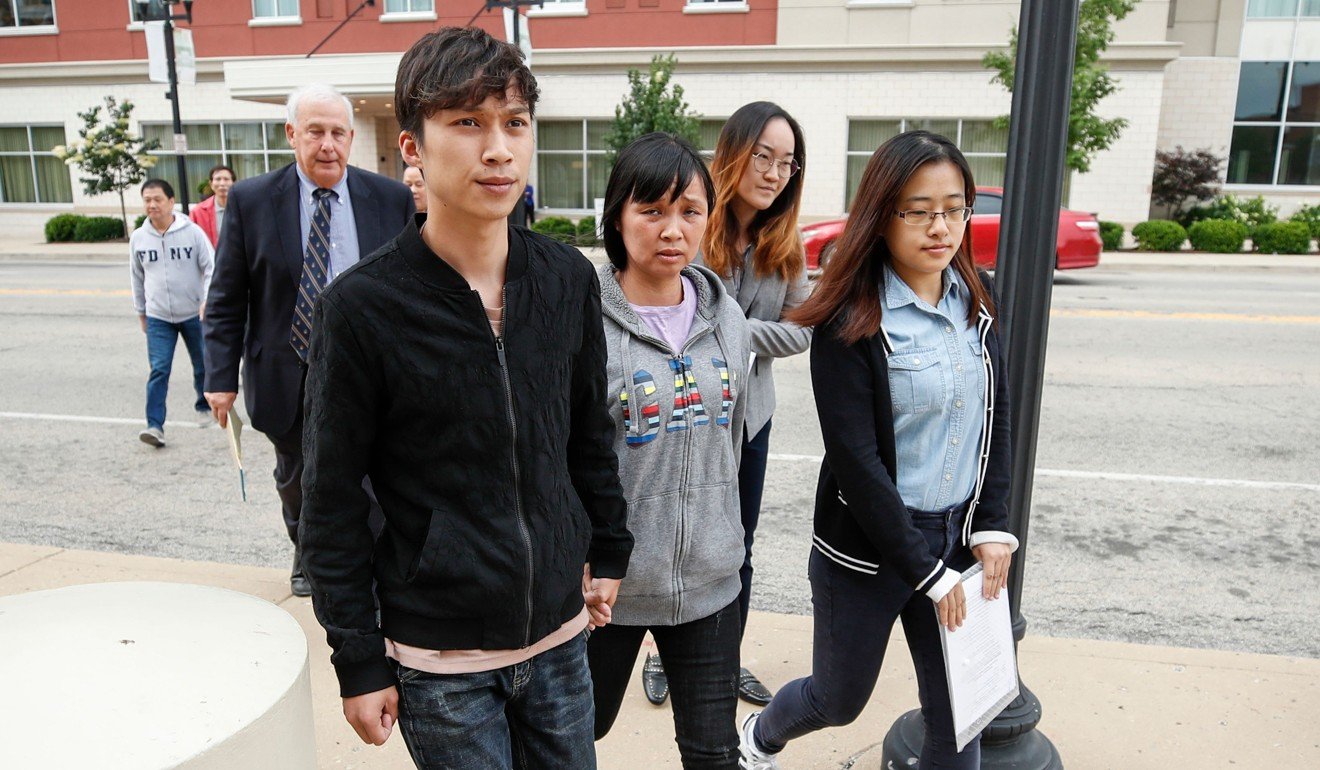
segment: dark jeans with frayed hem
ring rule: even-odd
[[[957,752],[935,602],[923,593],[917,593],[883,563],[877,576],[846,568],[813,549],[808,562],[814,614],[813,660],[812,675],[783,685],[755,725],[755,741],[762,750],[780,752],[788,741],[827,727],[849,724],[859,716],[874,690],[894,621],[900,619],[915,668],[925,732],[919,770],[974,770],[980,767],[980,737]],[[932,555],[961,572],[974,564],[975,558],[960,539],[966,505],[949,512],[912,512],[913,522],[925,536]]]

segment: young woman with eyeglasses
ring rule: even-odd
[[[804,179],[805,149],[802,130],[792,116],[776,104],[762,101],[743,105],[726,121],[718,139],[710,170],[717,190],[698,262],[719,275],[730,295],[735,298],[749,322],[753,358],[744,395],[747,411],[739,473],[739,498],[744,535],[744,559],[740,574],[740,636],[745,631],[749,611],[753,571],[752,548],[761,506],[775,398],[772,365],[776,359],[805,352],[810,345],[811,330],[786,320],[786,315],[805,301],[810,292],[806,275],[803,248],[797,225]],[[662,703],[667,689],[659,656],[648,656],[643,672],[645,694],[654,703]],[[746,668],[739,670],[739,696],[758,706],[770,702],[771,692]]]
[[[789,319],[816,328],[811,354],[812,380],[826,452],[818,482],[809,570],[815,612],[812,675],[786,684],[763,712],[749,716],[742,725],[742,767],[754,770],[776,768],[775,756],[789,741],[819,729],[850,723],[859,715],[874,689],[894,621],[901,619],[917,675],[925,733],[919,768],[979,768],[979,738],[957,752],[940,637],[940,625],[954,632],[967,615],[960,574],[978,561],[985,567],[984,597],[998,599],[1018,541],[1007,531],[1010,449],[1005,371],[990,278],[973,266],[968,221],[976,198],[973,177],[965,158],[949,139],[924,131],[911,131],[889,140],[872,155],[861,180],[850,218],[815,292]]]

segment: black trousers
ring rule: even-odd
[[[740,464],[738,472],[741,518],[744,529],[745,559],[739,573],[742,587],[739,597],[739,605],[741,629],[745,632],[749,611],[753,575],[752,554],[755,533],[759,519],[768,461],[768,445],[772,421],[768,421],[755,437],[744,437]]]
[[[283,520],[288,534],[294,545],[298,545],[298,528],[303,497],[301,483],[303,468],[302,437],[303,421],[301,412],[289,432],[279,436],[268,436],[275,450],[276,463],[273,475],[281,502]],[[371,505],[368,522],[374,538],[378,536],[384,525],[383,514],[368,478],[364,477],[363,486],[368,495]]]
[[[739,755],[736,719],[740,632],[738,609],[736,600],[711,616],[675,626],[622,626],[612,624],[592,631],[587,646],[596,712],[595,733],[598,740],[608,733],[618,715],[645,633],[650,630],[662,657],[670,689],[677,742],[684,770],[706,769],[737,770]]]

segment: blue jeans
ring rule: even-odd
[[[768,421],[755,437],[744,437],[740,464],[738,472],[741,518],[744,529],[745,558],[739,574],[742,586],[738,601],[740,616],[740,637],[745,630],[749,613],[753,573],[752,554],[754,535],[759,519],[768,460],[768,445],[772,421]]]
[[[195,405],[196,411],[208,411],[208,406],[203,394],[205,368],[204,364],[202,327],[199,317],[194,317],[179,323],[173,323],[148,316],[146,334],[150,370],[146,392],[146,418],[149,427],[163,429],[166,416],[166,403],[168,387],[178,336],[182,336],[193,365],[193,382],[197,398]]]
[[[527,770],[531,768],[595,770],[596,764],[593,733],[594,715],[590,677],[586,659],[586,632],[521,664],[473,674],[434,675],[399,665],[399,726],[414,763],[423,770],[482,768],[486,770]]]
[[[671,692],[676,740],[684,770],[736,770],[738,763],[738,737],[736,722],[740,629],[735,601],[708,617],[673,626],[623,626],[612,624],[593,630],[588,643],[589,660],[597,710],[595,733],[599,739],[609,732],[618,714],[646,631],[650,631],[662,657]]]
[[[814,614],[813,663],[811,676],[792,681],[780,689],[755,726],[756,744],[767,750],[779,752],[788,741],[823,728],[851,723],[860,715],[875,686],[894,621],[900,617],[915,669],[925,733],[918,770],[975,770],[980,767],[980,738],[974,738],[961,753],[957,752],[935,604],[924,593],[917,593],[895,573],[882,565],[879,574],[872,576],[843,567],[813,549],[808,562]],[[963,504],[952,511],[936,512],[911,511],[913,523],[924,534],[931,554],[956,571],[964,571],[976,560],[959,538],[967,507]]]

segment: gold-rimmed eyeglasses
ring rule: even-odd
[[[754,152],[751,157],[755,169],[760,173],[767,173],[773,164],[781,178],[790,178],[800,170],[800,165],[796,159],[782,160],[776,160],[761,152]]]
[[[894,213],[907,224],[913,226],[924,226],[930,224],[936,217],[943,216],[947,223],[955,223],[960,224],[968,221],[973,212],[972,207],[965,206],[952,208],[942,212],[919,209],[900,211]]]

